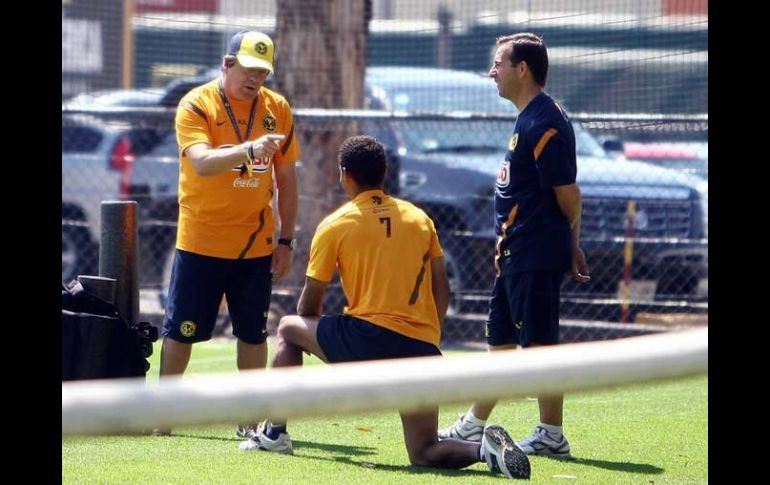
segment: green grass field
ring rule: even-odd
[[[409,466],[399,418],[395,410],[391,412],[290,421],[289,426],[295,452],[293,456],[239,451],[234,425],[205,426],[175,429],[170,437],[134,436],[88,438],[67,438],[62,441],[62,483],[153,483],[174,484],[211,483],[236,484],[240,483],[379,484],[403,483],[416,484],[454,483],[459,484],[499,483],[504,477],[491,475],[482,463],[463,470],[439,470]],[[568,395],[565,401],[565,431],[570,441],[574,460],[562,461],[539,457],[532,457],[532,483],[637,484],[684,484],[708,482],[708,377],[701,377]],[[528,435],[537,421],[537,401],[532,398],[501,401],[489,422],[504,425],[516,440]],[[235,371],[234,341],[218,340],[195,346],[188,373]],[[440,426],[451,423],[467,406],[441,406]],[[155,347],[149,379],[157,379],[159,343]],[[447,352],[449,359],[463,354],[457,352]],[[320,364],[306,357],[306,365]]]

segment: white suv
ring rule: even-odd
[[[120,200],[127,191],[135,156],[131,144],[128,126],[108,124],[90,117],[79,115],[62,118],[62,280],[66,281],[81,273],[95,272],[98,261],[98,243],[100,236],[101,214],[101,202],[105,200]]]

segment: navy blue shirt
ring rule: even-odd
[[[574,183],[576,179],[576,151],[574,130],[566,114],[552,98],[543,92],[532,99],[518,116],[505,158],[501,165],[496,184],[495,197],[495,226],[498,237],[498,270],[505,274],[527,271],[565,271],[571,267],[571,230],[569,222],[559,208],[552,187]]]

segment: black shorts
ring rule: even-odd
[[[559,320],[560,286],[563,276],[563,272],[543,271],[506,274],[496,278],[489,306],[489,315],[486,324],[487,343],[491,346],[497,346],[509,344],[516,344],[526,347],[532,344],[556,344],[559,340]]]
[[[222,297],[226,296],[234,336],[250,344],[262,344],[267,336],[266,324],[272,286],[271,273],[271,256],[249,259],[233,260],[200,255],[176,249],[170,283],[162,334],[182,343],[191,343],[209,340],[215,325]]]
[[[410,338],[374,324],[351,316],[341,315],[324,315],[318,322],[316,337],[319,345],[330,363],[430,356],[438,356],[442,355],[440,351],[436,346],[426,342]]]

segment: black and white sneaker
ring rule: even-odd
[[[557,437],[550,433],[545,429],[538,425],[532,435],[519,442],[522,449],[527,455],[537,455],[548,456],[556,458],[567,459],[571,458],[569,442],[563,434]]]
[[[285,454],[293,454],[293,446],[288,433],[280,433],[275,440],[268,437],[266,433],[267,427],[267,422],[261,422],[249,440],[240,443],[239,449],[245,451],[262,450]]]
[[[438,431],[438,439],[441,440],[451,438],[480,443],[484,430],[483,426],[472,423],[467,419],[467,414],[460,416],[455,423],[444,429]]]
[[[496,425],[485,426],[481,443],[487,465],[493,473],[501,473],[509,479],[518,478],[529,479],[531,471],[528,457],[514,441],[503,427]]]
[[[236,436],[239,438],[248,439],[253,437],[256,432],[256,426],[252,425],[238,425],[236,431]]]

